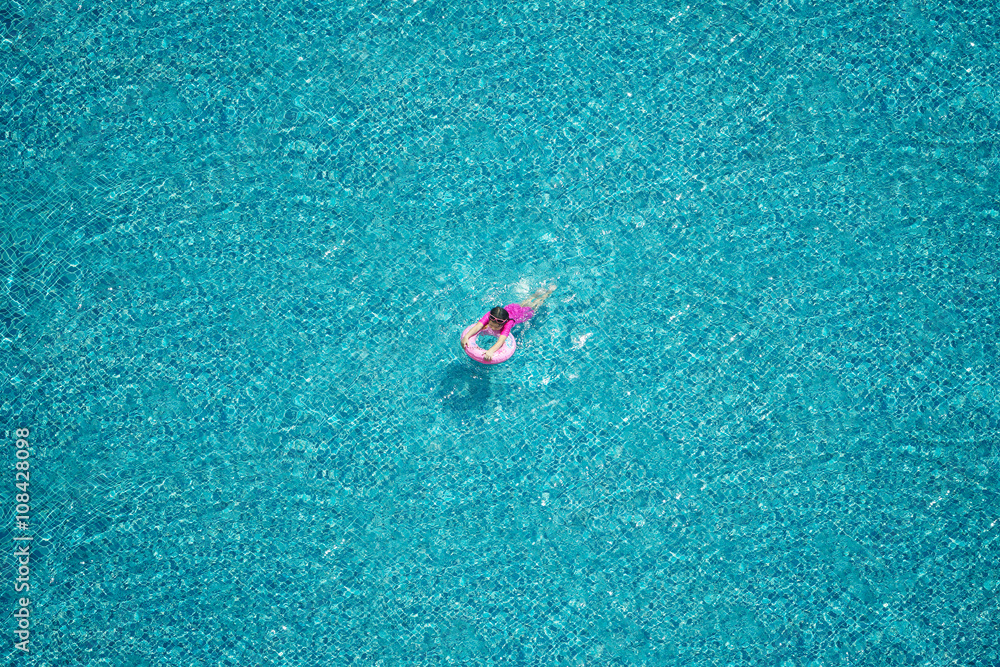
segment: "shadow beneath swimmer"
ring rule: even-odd
[[[445,407],[455,412],[465,412],[471,410],[488,402],[492,394],[492,390],[489,376],[493,366],[479,364],[470,360],[458,360],[449,365],[445,370],[440,384],[436,393],[437,397]]]

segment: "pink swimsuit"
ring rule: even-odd
[[[513,325],[524,322],[533,317],[534,312],[531,308],[523,306],[519,304],[509,304],[503,308],[507,311],[509,318],[500,331],[493,330],[488,327],[489,321],[489,311],[478,322],[484,326],[480,333],[497,336],[508,336]]]

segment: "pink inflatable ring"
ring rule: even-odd
[[[468,343],[464,349],[467,355],[474,360],[486,364],[496,364],[507,360],[513,355],[516,348],[516,340],[512,335],[508,335],[504,344],[500,349],[496,351],[490,361],[485,361],[483,355],[492,345],[484,349],[477,345],[477,338],[481,335],[486,335],[496,339],[496,336],[485,330],[482,330],[475,335],[469,338]],[[464,337],[478,322],[471,325],[464,330],[462,336]]]

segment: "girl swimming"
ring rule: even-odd
[[[482,355],[485,361],[491,361],[493,354],[503,346],[513,325],[529,320],[534,315],[536,310],[549,296],[556,288],[556,284],[549,287],[537,290],[533,295],[519,304],[509,304],[505,307],[496,306],[487,313],[462,336],[460,343],[463,349],[467,347],[469,339],[475,336],[481,331],[498,337],[496,343]]]

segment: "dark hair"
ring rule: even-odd
[[[502,307],[498,306],[491,309],[489,314],[494,318],[502,323],[504,323],[511,318],[510,317],[507,311]]]

